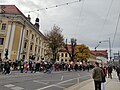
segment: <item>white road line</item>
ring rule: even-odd
[[[78,84],[80,81],[78,77],[77,82]]]
[[[17,90],[21,90],[25,88],[19,87],[15,86],[17,87],[13,87],[10,89]]]
[[[49,82],[46,83],[38,81],[39,80],[33,80],[33,82],[40,83],[47,85]]]
[[[56,85],[53,85],[55,84],[51,85],[41,88],[35,90],[41,90],[51,87]]]
[[[58,86],[54,86],[57,87],[65,89],[64,88],[66,87],[60,86],[56,85]]]
[[[12,87],[16,85],[11,84],[7,84],[9,85],[3,85],[6,87]]]
[[[60,80],[40,80],[43,81],[62,81]]]
[[[67,83],[65,84],[60,84],[65,86],[66,85],[71,85],[75,83]]]
[[[76,79],[86,77],[91,75],[87,75],[85,76],[79,77],[71,79],[57,83],[58,84],[53,84],[48,86],[37,89],[35,90],[41,90],[51,87],[56,86],[60,84],[68,82]]]
[[[63,80],[63,76],[62,75],[61,80]]]
[[[78,73],[79,78],[80,76],[80,74]]]

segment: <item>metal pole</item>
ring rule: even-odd
[[[109,40],[109,58],[111,63],[111,57],[112,59],[111,54],[111,46],[110,37]]]
[[[120,66],[120,51],[118,51],[118,54],[119,64]]]

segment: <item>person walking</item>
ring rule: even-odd
[[[107,76],[106,66],[101,65],[101,69],[103,70],[104,75],[102,76],[101,89],[104,90],[105,90],[105,85],[104,84],[106,81],[106,74]]]
[[[99,67],[99,63],[97,62],[95,62],[95,67],[93,69],[92,73],[92,77],[94,80],[95,90],[101,90],[101,86],[102,78],[104,75],[104,74],[103,70]]]
[[[108,78],[111,78],[112,80],[112,72],[113,70],[111,65],[109,65],[107,69],[108,73]]]
[[[120,83],[120,65],[116,67],[116,70],[119,81]]]

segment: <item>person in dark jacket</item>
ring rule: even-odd
[[[116,70],[119,81],[120,81],[120,65],[116,67]]]
[[[112,66],[109,65],[107,69],[108,73],[108,78],[111,78],[112,80],[112,70],[113,72]]]
[[[105,90],[105,85],[104,84],[106,81],[106,74],[107,76],[106,66],[101,65],[101,69],[103,70],[104,75],[102,76],[102,80],[101,84],[102,90]]]
[[[95,67],[93,68],[92,77],[94,80],[95,90],[101,90],[101,86],[102,78],[104,74],[102,69],[99,67],[99,63],[97,62],[95,62]]]
[[[8,60],[6,63],[6,73],[4,74],[9,74],[10,72],[10,64]]]

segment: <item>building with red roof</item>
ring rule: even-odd
[[[45,41],[45,37],[39,30],[39,18],[36,18],[35,23],[36,24],[32,24],[30,20],[30,16],[29,14],[27,18],[15,5],[0,5],[0,58],[4,59],[5,57],[6,59],[5,54],[8,58],[9,59],[14,60],[27,59],[31,59],[29,58],[34,57],[35,60],[39,60],[42,58],[40,57],[45,57],[46,51],[47,49]],[[8,55],[7,53],[6,51],[8,51]]]

